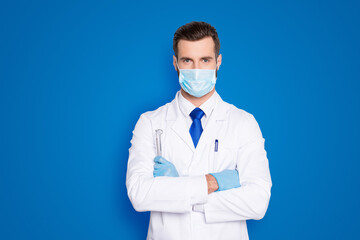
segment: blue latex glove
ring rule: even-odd
[[[217,181],[219,188],[215,191],[222,191],[234,188],[240,187],[240,184],[238,172],[237,170],[223,170],[223,171],[216,173],[209,173],[213,176],[214,176]]]
[[[175,167],[172,163],[168,161],[164,158],[160,156],[158,156],[154,158],[155,166],[154,164],[154,169],[153,173],[154,177],[162,176],[177,177],[179,176],[177,171]]]

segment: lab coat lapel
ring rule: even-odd
[[[176,97],[174,101],[169,106],[166,119],[169,125],[170,123],[171,127],[171,128],[183,141],[194,153],[195,149],[191,136],[189,132],[189,128],[188,130],[186,124],[184,117],[182,115],[180,108],[179,109],[178,97]]]
[[[189,132],[189,129],[186,128],[186,126],[184,118],[180,117],[178,117],[174,124],[173,123],[172,128],[181,139],[187,144],[189,148],[193,151],[195,150],[193,142],[191,136]]]
[[[226,118],[226,114],[228,110],[228,106],[226,106],[220,96],[218,96],[218,100],[216,104],[212,113],[211,114],[207,124],[200,137],[199,142],[196,149],[199,150],[206,146],[209,139],[214,139],[219,135],[218,133],[220,129]]]

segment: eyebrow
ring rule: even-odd
[[[203,56],[205,57],[201,57],[201,59],[213,59],[213,57],[209,56]],[[192,58],[188,57],[181,57],[180,60],[188,59],[193,60]]]

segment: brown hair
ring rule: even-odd
[[[220,48],[220,42],[215,28],[209,24],[205,22],[201,21],[200,22],[194,21],[191,22],[186,24],[178,28],[174,35],[173,42],[173,48],[176,58],[178,58],[178,43],[181,39],[190,41],[194,41],[202,39],[209,36],[212,37],[213,40],[215,44],[215,50],[214,48],[216,59],[216,61],[219,54]]]

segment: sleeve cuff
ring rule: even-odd
[[[208,190],[207,183],[205,175],[203,176],[189,177],[188,187],[187,189],[190,196],[190,204],[192,205],[199,204],[203,204],[207,202],[208,194]]]

